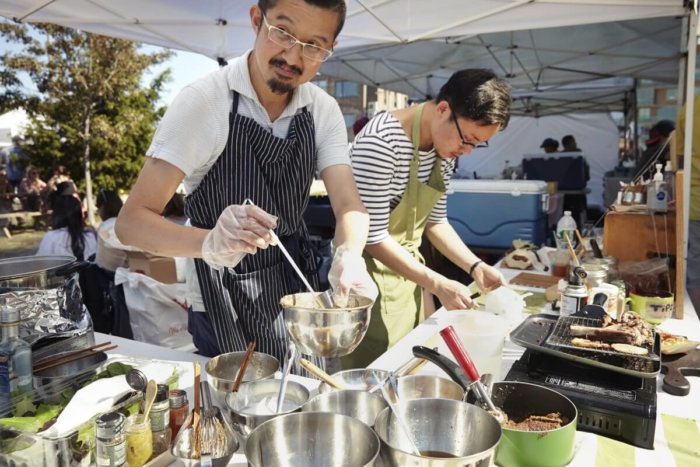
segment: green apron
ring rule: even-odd
[[[358,348],[351,354],[342,359],[343,368],[364,368],[407,334],[420,322],[424,319],[424,310],[421,286],[401,276],[371,256],[365,251],[363,255],[366,262],[368,271],[377,284],[379,291],[378,297],[373,307],[368,331]],[[422,103],[415,112],[412,130],[412,140],[414,148],[407,188],[402,199],[390,214],[388,231],[392,238],[422,263],[426,263],[419,250],[424,228],[434,207],[446,191],[441,171],[441,159],[437,157],[427,184],[420,182],[418,178],[420,133],[420,122],[423,109]]]

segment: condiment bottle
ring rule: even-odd
[[[96,465],[99,467],[120,467],[126,464],[127,457],[126,453],[127,449],[126,442],[125,427],[126,417],[120,413],[115,411],[103,414],[98,417],[95,422],[96,434]]]
[[[168,385],[158,383],[156,397],[149,416],[150,420],[150,427],[152,432],[153,454],[153,458],[168,450],[171,442],[171,432],[169,420],[169,410],[170,410]]]
[[[189,413],[189,405],[186,391],[180,389],[170,390],[169,396],[170,416],[170,421],[171,439],[174,440],[187,417]]]
[[[127,419],[126,428],[127,450],[127,462],[130,467],[141,467],[150,459],[153,452],[152,435],[150,424],[143,414],[134,414]]]
[[[560,314],[566,316],[574,313],[587,304],[588,294],[587,290],[584,284],[584,280],[586,277],[586,272],[581,266],[575,266],[569,275],[569,280],[567,285],[561,296]]]

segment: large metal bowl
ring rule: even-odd
[[[417,399],[412,401],[402,402],[395,406],[402,415],[417,449],[424,455],[420,456],[413,455],[411,445],[390,408],[383,410],[376,419],[375,429],[381,441],[381,455],[385,465],[393,467],[413,466],[420,467],[462,467],[466,465],[492,466],[496,448],[501,438],[501,428],[497,420],[485,410],[464,402],[442,399]]]
[[[226,395],[231,392],[239,369],[246,353],[247,352],[232,352],[219,355],[211,359],[206,363],[205,368],[208,378],[208,380],[215,390],[215,396],[219,406],[225,407],[225,403]],[[243,382],[257,381],[258,380],[272,378],[279,367],[279,361],[274,357],[264,353],[254,352],[251,358],[243,376]]]
[[[345,370],[332,374],[333,378],[338,382],[343,385],[346,390],[355,390],[366,391],[372,388],[378,383],[385,380],[389,376],[389,372],[384,370],[366,369],[352,369]],[[335,391],[337,390],[323,381],[319,387],[319,392],[322,393]]]
[[[448,379],[432,375],[414,375],[401,377],[397,379],[397,385],[401,402],[418,399],[435,398],[462,401],[464,397],[464,392],[461,386],[453,381]],[[392,391],[391,387],[388,382],[386,387],[390,394]]]
[[[250,436],[246,445],[245,454],[249,465],[255,467],[349,467],[372,466],[378,458],[380,445],[377,435],[369,426],[348,416],[328,413],[310,412],[290,414],[273,419],[256,428]]]
[[[346,390],[320,394],[309,401],[302,408],[302,412],[325,412],[346,415],[359,420],[371,427],[374,425],[377,415],[388,406],[383,398],[365,391]]]
[[[283,312],[285,324],[292,340],[299,348],[302,353],[315,356],[329,358],[345,356],[353,351],[361,342],[367,331],[369,323],[373,301],[368,298],[350,294],[349,298],[348,307],[328,309],[318,308],[314,297],[319,294],[303,293],[283,296],[280,303],[283,308]]]
[[[220,425],[224,427],[223,432],[217,430],[217,435],[220,440],[221,452],[213,453],[211,466],[216,467],[223,467],[227,465],[235,452],[239,449],[239,444],[227,420],[218,407],[213,407],[215,412],[215,416]],[[192,426],[187,426],[179,432],[174,441],[171,450],[171,454],[187,467],[200,467],[200,459],[193,459],[193,430]]]
[[[301,410],[302,405],[308,401],[310,394],[306,386],[294,381],[288,381],[283,404],[283,410],[279,413],[261,413],[250,408],[264,399],[276,403],[280,388],[281,380],[271,379],[243,383],[238,392],[228,393],[225,400],[234,429],[239,435],[243,443],[254,429],[263,423],[276,417]]]

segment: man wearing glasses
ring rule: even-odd
[[[336,100],[309,82],[332,52],[346,15],[345,0],[262,0],[250,8],[251,23],[256,36],[253,49],[223,68],[184,88],[168,109],[154,137],[143,169],[119,217],[115,231],[123,242],[157,254],[193,258],[186,276],[191,289],[189,327],[200,353],[210,356],[244,349],[255,339],[256,350],[283,359],[288,341],[279,301],[282,296],[302,290],[278,247],[270,248],[272,228],[316,288],[312,275],[318,266],[308,243],[308,233],[302,219],[314,173],[318,169],[327,189],[336,219],[335,254],[329,278],[340,303],[350,291],[375,299],[377,291],[360,256],[366,240],[369,220],[356,188],[347,152],[348,145],[344,120]],[[192,226],[180,226],[162,219],[160,213],[182,180],[187,193],[185,212]]]
[[[369,330],[359,347],[343,361],[343,367],[362,367],[375,359],[423,320],[425,307],[423,293],[436,295],[446,309],[469,309],[475,306],[467,287],[428,268],[419,251],[423,234],[439,252],[472,276],[481,290],[490,290],[506,282],[496,269],[479,260],[462,241],[447,221],[446,204],[446,191],[458,157],[487,146],[489,140],[496,132],[505,128],[509,120],[511,98],[508,84],[488,70],[468,69],[455,72],[440,90],[436,99],[423,104],[375,116],[355,138],[351,151],[352,167],[361,196],[370,214],[370,230],[364,255],[369,271],[379,286],[379,296],[373,307]]]

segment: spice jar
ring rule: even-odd
[[[134,414],[127,419],[126,428],[127,456],[127,462],[130,467],[141,467],[150,459],[153,452],[152,435],[150,424],[143,414]]]
[[[95,426],[96,438],[96,465],[99,467],[117,467],[125,465],[127,458],[126,453],[125,416],[116,411],[103,414],[96,418]]]
[[[187,417],[189,413],[189,406],[186,391],[180,389],[170,390],[169,396],[170,416],[170,421],[171,439],[174,440]]]
[[[153,454],[153,458],[170,449],[171,438],[171,433],[169,419],[169,412],[170,408],[169,401],[169,393],[168,386],[164,384],[158,384],[157,389],[156,397],[150,413],[150,427],[152,432]]]

